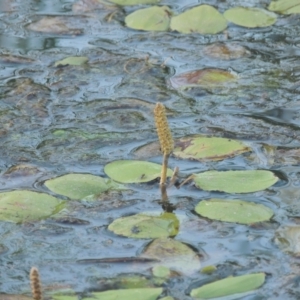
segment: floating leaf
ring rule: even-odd
[[[53,295],[52,299],[55,300],[78,300],[78,296],[76,295]]]
[[[224,138],[214,137],[196,136],[191,137],[186,137],[179,139],[175,141],[175,147],[173,153],[176,157],[187,159],[191,159],[202,160],[207,159],[216,161],[225,159],[246,152],[250,151],[251,149],[241,142],[239,141]]]
[[[171,276],[171,272],[169,268],[164,266],[156,265],[158,266],[153,267],[152,270],[152,274],[157,277],[166,278],[170,277]]]
[[[224,12],[224,17],[229,21],[235,24],[240,26],[252,28],[261,27],[265,27],[273,25],[276,22],[277,18],[276,14],[273,13],[260,8],[244,7],[235,7],[230,9],[229,9]]]
[[[71,56],[62,60],[55,62],[54,66],[57,67],[70,65],[77,66],[85,64],[87,61],[88,63],[88,59],[87,57],[77,56]]]
[[[0,299],[3,300],[32,300],[32,297],[27,296],[23,295],[11,294],[0,294]]]
[[[144,214],[140,214],[124,217],[117,219],[111,223],[108,227],[108,229],[119,235],[135,238],[153,238],[175,236],[178,232],[179,226],[179,222],[177,218],[174,214],[170,213],[164,213],[159,216],[148,215]]]
[[[228,193],[249,193],[258,191],[263,190],[273,185],[278,181],[278,177],[275,176],[273,172],[268,171],[264,170],[239,170],[237,171],[209,171],[197,174],[195,174],[193,178],[195,182],[196,186],[204,190],[211,191],[222,191]]]
[[[99,194],[104,192],[110,189],[117,189],[122,187],[111,180],[107,179],[101,177],[88,174],[82,174],[76,173],[78,174],[69,174],[52,179],[46,181],[45,186],[52,191],[58,194],[66,196],[72,199],[76,199],[78,200],[82,199],[87,196],[92,195]]]
[[[218,59],[228,60],[241,58],[242,57],[249,56],[251,53],[244,47],[238,44],[234,43],[214,43],[212,44],[204,47],[203,52],[206,55],[213,58]]]
[[[115,161],[110,163],[105,166],[104,171],[109,177],[118,182],[125,183],[133,183],[148,182],[160,177],[161,173],[161,165],[149,162],[144,161],[132,160],[121,160]],[[172,176],[172,170],[168,168],[167,176]]]
[[[300,12],[300,5],[296,5],[298,6],[291,7],[290,9],[284,11],[283,14],[299,14]]]
[[[159,2],[161,0],[110,0],[110,2],[116,3],[116,4],[124,6],[138,5],[141,4],[155,4]]]
[[[152,31],[166,31],[169,27],[171,11],[167,6],[159,7],[157,6],[153,6],[148,8],[138,10],[132,13],[125,18],[125,22],[128,27],[139,30]]]
[[[209,5],[201,5],[186,11],[178,16],[172,17],[170,25],[171,29],[183,33],[193,33],[195,32],[203,34],[215,34],[220,32],[227,28],[227,22],[223,15],[218,12],[215,8]]]
[[[46,194],[24,190],[15,191],[0,193],[0,220],[14,222],[16,223],[36,221],[41,219],[46,218],[58,212],[64,208],[65,202]]]
[[[45,17],[40,20],[36,22],[32,23],[27,27],[28,29],[33,31],[49,33],[62,34],[66,34],[77,35],[82,34],[82,30],[81,29],[77,29],[69,28],[65,20],[60,17]]]
[[[167,267],[173,270],[187,274],[192,274],[200,269],[200,260],[196,252],[195,252],[187,245],[173,239],[167,238],[160,238],[153,241],[147,246],[141,255],[143,257],[155,259],[160,260],[158,265]]]
[[[170,80],[171,85],[175,88],[180,88],[184,89],[189,87],[198,86],[205,88],[211,88],[224,85],[234,81],[237,79],[237,76],[225,70],[208,68],[206,69],[202,69],[188,72],[173,76]]]
[[[286,226],[279,228],[276,233],[275,243],[285,252],[289,253],[298,257],[300,256],[300,226]]]
[[[298,0],[281,0],[277,1],[273,1],[269,4],[268,8],[270,11],[274,11],[284,14],[300,13],[300,1]]]
[[[143,288],[147,288],[158,287],[153,284],[152,279],[153,278],[148,278],[141,274],[132,274],[128,273],[130,274],[122,274],[115,276],[111,278],[102,279],[101,285],[105,286],[106,290],[115,289],[130,289]],[[133,257],[137,260],[132,261],[133,264],[140,261],[138,261],[138,257]],[[121,258],[120,261],[121,263]]]
[[[245,201],[239,200],[209,199],[211,200],[203,200],[195,207],[195,211],[202,216],[212,219],[221,221],[237,223],[244,224],[249,224],[266,221],[270,220],[274,213],[271,209],[263,205]]]
[[[264,283],[265,279],[265,273],[253,273],[255,274],[250,274],[239,276],[234,277],[230,277],[211,283],[205,285],[199,288],[193,289],[191,292],[191,296],[196,298],[205,299],[210,299],[225,296],[241,293],[254,290],[260,287]]]
[[[91,294],[91,297],[87,298],[83,298],[82,300],[115,300],[119,299],[126,300],[156,300],[163,290],[162,288],[141,288],[137,289],[127,289],[113,290],[101,292],[96,292]]]

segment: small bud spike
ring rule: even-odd
[[[39,272],[37,268],[33,267],[32,267],[30,271],[30,278],[31,288],[32,292],[33,300],[42,300],[42,296],[41,283],[39,275]]]

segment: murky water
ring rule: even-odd
[[[135,149],[157,140],[152,111],[156,102],[163,102],[167,108],[170,125],[174,138],[198,133],[242,140],[252,147],[253,152],[218,162],[201,163],[170,158],[170,167],[179,166],[182,175],[213,169],[269,169],[281,172],[287,180],[265,190],[241,198],[264,204],[276,212],[271,222],[257,226],[246,226],[203,219],[195,214],[194,207],[201,200],[216,196],[226,198],[225,194],[201,191],[190,185],[178,190],[173,188],[168,192],[170,200],[177,208],[175,212],[181,220],[180,231],[176,239],[190,245],[199,252],[203,266],[214,265],[218,268],[212,276],[200,273],[172,278],[165,287],[166,293],[180,299],[192,299],[187,294],[193,284],[245,273],[263,272],[267,273],[267,281],[261,289],[244,299],[299,299],[299,262],[297,258],[280,250],[274,241],[276,228],[289,224],[299,224],[300,146],[300,100],[299,87],[300,23],[298,15],[280,17],[275,25],[262,29],[250,29],[229,25],[227,34],[207,35],[192,34],[188,35],[171,32],[148,33],[124,28],[123,18],[134,8],[111,9],[75,14],[71,11],[74,0],[48,1],[13,0],[0,3],[0,90],[1,190],[28,189],[48,192],[42,183],[46,179],[67,173],[80,172],[105,176],[103,166],[113,160],[135,158]],[[121,216],[147,211],[161,211],[158,183],[132,186],[133,193],[120,192],[94,204],[75,202],[69,215],[76,221],[57,222],[50,219],[35,223],[17,224],[0,222],[0,294],[29,293],[28,273],[32,265],[39,267],[46,289],[71,288],[80,293],[101,288],[102,279],[132,272],[148,275],[148,263],[81,263],[81,259],[98,259],[110,257],[135,257],[149,241],[115,236],[107,230],[107,225]],[[179,91],[170,86],[169,79],[172,75],[207,67],[215,67],[235,72],[240,77],[238,86],[212,90],[197,88]],[[48,15],[65,18],[71,27],[82,30],[82,34],[60,34],[35,32],[27,29],[27,25]],[[208,45],[221,42],[245,47],[247,54],[235,59],[213,58],[205,50]],[[57,68],[53,63],[66,57],[80,55],[89,57],[89,66],[69,66]],[[160,2],[179,12],[200,2],[188,0],[167,1]],[[28,163],[35,168],[31,172],[6,176],[10,167]],[[235,1],[235,5],[266,7],[269,1],[242,1]],[[208,1],[222,12],[233,4],[229,1]],[[161,155],[149,156],[143,159],[160,163]]]

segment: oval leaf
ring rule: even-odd
[[[160,177],[161,173],[161,165],[149,162],[144,161],[130,160],[121,160],[115,161],[110,163],[105,166],[104,171],[109,177],[118,182],[125,183],[133,183],[148,182]],[[168,169],[167,176],[172,176],[173,173],[171,169]]]
[[[236,294],[254,290],[260,287],[264,283],[265,279],[265,273],[253,273],[255,274],[250,274],[239,276],[226,278],[203,286],[199,288],[191,290],[191,296],[196,298],[205,299],[209,299],[214,298]]]
[[[228,60],[237,59],[243,57],[248,56],[252,53],[249,51],[244,47],[238,44],[234,43],[214,43],[212,44],[204,47],[203,52],[206,55],[213,58],[218,59]]]
[[[194,174],[193,178],[197,187],[209,191],[220,191],[228,193],[249,193],[258,191],[263,190],[273,185],[278,181],[278,177],[275,176],[273,172],[268,171],[264,170],[243,170],[241,171],[209,171],[197,174]]]
[[[116,3],[116,4],[124,6],[129,6],[143,4],[155,4],[159,2],[161,0],[110,0],[110,2]]]
[[[61,195],[66,196],[72,199],[78,200],[82,199],[87,196],[92,195],[99,194],[104,192],[110,189],[114,189],[121,188],[120,184],[115,183],[111,180],[96,176],[88,174],[82,174],[76,173],[78,174],[69,174],[52,179],[46,181],[45,186],[50,190],[56,193]]]
[[[212,88],[233,82],[237,79],[237,76],[225,70],[208,68],[209,69],[202,69],[188,72],[173,76],[170,80],[171,85],[175,88],[182,88],[182,89],[190,87],[199,86],[205,88]]]
[[[117,299],[128,300],[156,300],[163,290],[162,288],[139,288],[137,289],[125,289],[113,290],[101,292],[96,292],[91,294],[91,297],[87,298],[83,298],[82,300],[90,300],[94,299],[105,300],[113,300]]]
[[[240,7],[235,7],[230,9],[229,9],[224,12],[224,15],[227,20],[235,24],[240,26],[252,28],[261,27],[265,27],[273,25],[276,22],[277,18],[276,14],[273,13],[260,8]]]
[[[108,229],[119,235],[135,238],[154,238],[174,236],[178,233],[179,225],[179,221],[175,215],[171,213],[164,213],[159,216],[148,215],[144,214],[140,214],[124,217],[117,219],[111,223],[108,227]]]
[[[71,65],[74,66],[79,66],[84,64],[89,61],[87,57],[75,56],[70,56],[72,57],[68,57],[62,60],[58,61],[54,64],[55,67]]]
[[[300,5],[296,5],[298,6],[292,7],[289,9],[283,12],[283,14],[299,14],[300,12]]]
[[[24,222],[28,222],[35,221],[46,218],[60,211],[65,206],[65,202],[58,199],[52,196],[42,193],[35,192],[24,190],[18,190],[4,193],[0,193],[0,220],[13,222],[17,223]]]
[[[195,137],[186,137],[175,141],[175,147],[173,152],[174,156],[185,159],[203,160],[207,159],[216,161],[225,159],[252,150],[244,144],[242,142],[224,138],[214,137],[197,136]]]
[[[171,11],[167,6],[160,7],[156,6],[152,7],[138,10],[132,13],[125,18],[125,22],[128,27],[139,30],[152,31],[166,31],[169,27]]]
[[[273,1],[269,4],[268,9],[269,10],[277,12],[284,14],[299,13],[300,7],[300,1],[298,0],[279,0],[277,1]]]
[[[187,274],[191,274],[195,272],[199,271],[201,266],[199,257],[195,251],[191,248],[185,244],[170,238],[159,238],[161,239],[156,239],[149,244],[147,246],[141,255],[142,257],[156,259],[161,261],[158,264],[158,265],[167,267],[173,270]]]
[[[227,22],[223,15],[218,12],[215,8],[209,5],[200,5],[172,18],[170,26],[172,30],[175,30],[182,33],[193,33],[195,32],[203,34],[215,34],[220,32],[227,28]]]
[[[274,213],[271,209],[263,205],[245,201],[239,200],[209,199],[211,200],[203,200],[195,207],[195,211],[202,216],[210,219],[222,221],[229,222],[244,224],[249,224],[266,221],[270,220]]]

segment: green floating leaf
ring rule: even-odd
[[[101,177],[88,174],[81,174],[77,173],[75,174],[69,174],[52,179],[46,181],[45,186],[50,190],[56,193],[61,195],[66,196],[72,199],[79,200],[90,195],[96,195],[112,189],[119,189],[123,187],[109,179],[106,179]]]
[[[223,138],[215,137],[195,136],[193,137],[186,137],[179,139],[175,141],[175,147],[173,153],[176,157],[187,159],[203,160],[207,159],[216,161],[225,159],[252,150],[247,146],[239,141]]]
[[[24,190],[19,190],[10,192],[0,193],[0,220],[13,222],[18,223],[35,221],[46,218],[58,212],[64,208],[65,202],[46,194]]]
[[[63,66],[71,65],[74,66],[79,66],[84,64],[89,61],[87,57],[73,56],[71,56],[59,61],[55,62],[54,66],[56,67]]]
[[[209,199],[211,200],[203,200],[195,207],[195,211],[202,216],[215,220],[244,224],[251,224],[270,220],[274,213],[271,209],[263,205],[245,201],[239,200]]]
[[[201,266],[199,257],[195,251],[187,245],[176,240],[168,238],[160,238],[154,240],[146,247],[141,256],[147,258],[155,259],[159,260],[158,265],[167,267],[178,272],[181,272],[188,275],[193,273],[199,271]]]
[[[126,26],[135,29],[139,30],[152,31],[166,31],[169,27],[171,11],[167,6],[160,7],[156,6],[138,10],[128,15],[125,19]]]
[[[227,22],[223,15],[218,12],[215,8],[209,5],[201,5],[186,11],[178,16],[172,17],[170,25],[171,29],[183,33],[193,33],[195,32],[203,34],[215,34],[220,32],[227,28]]]
[[[204,88],[213,88],[236,81],[237,76],[225,70],[208,68],[209,69],[204,69],[196,70],[180,74],[172,77],[170,80],[171,85],[175,88],[179,88],[183,89],[198,86]]]
[[[300,226],[283,226],[285,227],[281,227],[276,231],[276,235],[275,242],[282,250],[283,251],[291,254],[298,257],[300,256]]]
[[[129,6],[143,4],[155,4],[161,1],[159,0],[110,0],[110,2],[116,3],[116,4],[124,6]]]
[[[171,276],[171,272],[169,268],[164,266],[156,265],[158,266],[153,267],[152,270],[152,274],[156,277],[167,278]]]
[[[104,171],[109,177],[118,182],[125,183],[133,183],[148,182],[153,180],[161,176],[161,165],[149,162],[144,161],[132,160],[120,160],[109,163],[105,166]],[[167,176],[172,176],[173,172],[171,169],[168,169]]]
[[[139,214],[126,217],[122,217],[112,222],[108,227],[108,229],[119,235],[135,238],[145,238],[149,239],[153,238],[174,236],[178,233],[179,225],[179,221],[175,215],[171,213],[164,213],[159,216],[148,215],[144,214]]]
[[[240,26],[252,28],[261,27],[265,27],[273,25],[276,22],[277,18],[276,14],[273,13],[260,8],[242,7],[235,7],[230,9],[229,9],[224,12],[224,17],[229,21],[235,24]]]
[[[27,296],[23,295],[15,294],[4,294],[0,293],[0,299],[3,300],[32,300],[32,297]]]
[[[283,14],[299,14],[300,12],[300,5],[293,7],[283,12]]]
[[[275,176],[273,172],[264,170],[240,170],[238,171],[209,171],[197,174],[194,174],[193,178],[195,183],[198,188],[209,191],[220,191],[228,193],[249,193],[258,191],[263,190],[273,185],[278,181],[278,177]]]
[[[191,290],[191,296],[196,298],[205,299],[210,299],[225,296],[241,293],[254,290],[260,287],[264,283],[265,279],[265,273],[255,273],[251,274],[227,278],[208,284],[196,289]]]
[[[78,296],[76,295],[55,295],[51,298],[54,300],[78,300]]]
[[[101,292],[98,292],[92,293],[92,297],[88,298],[84,298],[81,300],[116,300],[120,299],[125,300],[156,300],[163,290],[162,288],[141,288],[137,289],[127,289],[113,290]]]
[[[279,12],[280,13],[285,14],[300,13],[300,1],[298,0],[280,0],[278,1],[273,1],[269,4],[268,9],[271,11]]]

